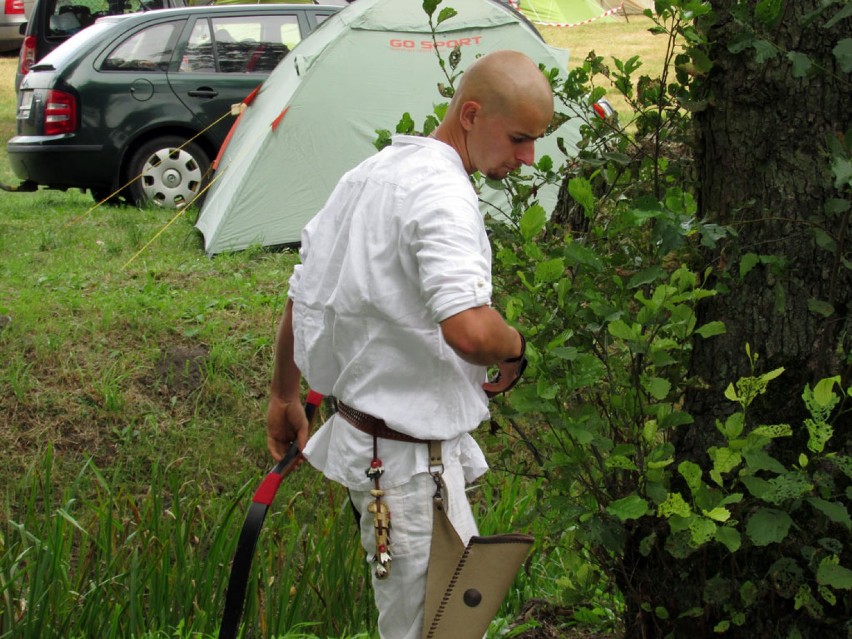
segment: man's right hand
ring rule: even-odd
[[[294,442],[298,444],[299,450],[304,450],[309,436],[309,423],[302,405],[298,400],[289,401],[271,395],[267,411],[267,443],[269,451],[276,462],[284,456]]]

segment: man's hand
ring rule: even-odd
[[[488,397],[493,397],[501,393],[511,390],[520,379],[527,366],[527,361],[525,356],[526,346],[526,341],[522,334],[518,332],[521,342],[521,350],[520,355],[501,361],[498,365],[498,369],[497,374],[490,378],[482,387]]]
[[[303,407],[299,401],[287,401],[275,396],[271,396],[267,411],[267,442],[269,451],[276,462],[284,456],[294,442],[298,444],[299,450],[304,450],[309,436],[309,423]]]
[[[488,397],[493,397],[497,395],[508,391],[515,386],[520,379],[526,367],[527,363],[526,358],[522,357],[517,361],[505,361],[498,364],[498,372],[489,381],[482,385],[482,387]]]

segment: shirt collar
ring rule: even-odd
[[[429,137],[406,135],[395,135],[391,137],[393,146],[413,145],[431,149],[446,157],[450,161],[456,165],[459,170],[466,172],[460,156],[454,148],[447,144],[434,138]]]

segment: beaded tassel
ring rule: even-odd
[[[379,580],[389,577],[391,557],[389,545],[390,520],[391,516],[388,507],[381,499],[384,494],[380,487],[380,478],[384,472],[383,464],[377,453],[378,443],[378,438],[374,436],[374,454],[369,467],[365,472],[368,478],[373,481],[374,487],[370,492],[374,499],[368,506],[368,511],[373,513],[376,544],[376,553],[371,560],[376,564],[375,575]]]

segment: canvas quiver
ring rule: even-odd
[[[531,535],[513,533],[487,536],[473,536],[466,547],[448,518],[442,495],[440,476],[435,474],[438,491],[433,499],[433,530],[428,570],[422,639],[482,639],[491,621],[496,614],[513,580],[529,552],[534,541]]]

